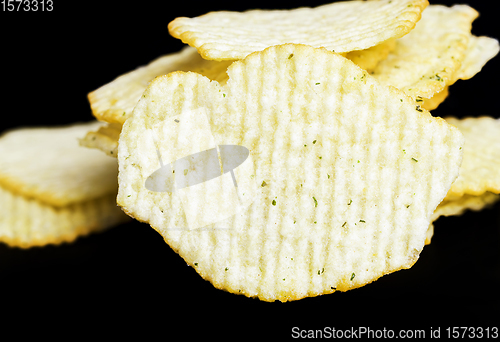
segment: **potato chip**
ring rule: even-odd
[[[423,108],[424,108],[430,111],[436,109],[447,97],[449,93],[448,87],[453,84],[459,79],[466,80],[471,78],[481,70],[487,62],[498,54],[499,50],[499,44],[497,40],[489,37],[477,37],[472,34],[469,38],[469,42],[464,59],[459,70],[455,73],[453,77],[445,87],[443,90],[435,94],[429,99],[423,99]]]
[[[116,205],[117,179],[117,163],[100,152],[78,146],[78,138],[90,129],[98,129],[102,124],[95,122],[89,122],[62,127],[44,128],[26,128],[13,130],[4,134],[0,139],[0,194],[2,205],[0,209],[0,241],[10,245],[24,248],[72,241],[80,236],[99,231],[129,219]]]
[[[119,137],[122,127],[122,125],[118,123],[111,123],[100,127],[97,131],[91,131],[87,133],[84,137],[79,140],[81,146],[98,149],[102,151],[108,155],[112,157],[117,158],[118,141]]]
[[[288,43],[297,43],[326,48],[340,53],[367,49],[391,39],[399,38],[411,31],[420,17],[422,12],[428,5],[428,0],[402,0],[398,1],[379,0],[375,1],[347,1],[337,2],[312,8],[304,7],[291,10],[253,10],[242,12],[231,12],[227,11],[211,12],[195,18],[179,17],[169,23],[168,28],[171,35],[196,48],[203,58],[210,60],[232,60],[241,59],[255,51],[260,51],[270,46]]]
[[[443,200],[437,208],[431,218],[432,222],[436,221],[440,216],[458,216],[463,214],[467,210],[479,211],[492,205],[500,199],[500,195],[493,194],[489,192],[485,192],[484,194],[479,196],[469,195],[465,195],[453,200]],[[425,244],[430,244],[434,233],[434,225],[431,223],[427,232]]]
[[[120,76],[111,82],[88,94],[89,99],[93,114],[98,120],[113,123],[118,123],[123,124],[132,111],[137,102],[151,80],[157,76],[167,74],[174,71],[192,71],[197,72],[214,80],[224,83],[227,77],[225,72],[231,61],[221,62],[207,61],[201,58],[195,48],[187,47],[178,52],[166,55],[158,58],[147,65]]]
[[[489,192],[486,192],[481,195],[477,196],[473,195],[465,195],[457,199],[453,200],[444,200],[436,209],[432,217],[432,221],[436,220],[442,216],[458,216],[463,214],[467,210],[479,211],[487,207],[492,205],[500,199],[500,195]]]
[[[203,277],[217,288],[267,301],[287,301],[360,287],[384,275],[414,265],[424,245],[432,214],[457,176],[461,160],[463,136],[456,128],[416,107],[412,99],[395,88],[381,85],[366,72],[338,54],[304,45],[286,44],[265,49],[231,65],[228,69],[229,80],[223,85],[195,73],[176,72],[156,78],[148,87],[124,126],[119,141],[119,190],[117,201],[127,214],[152,226],[178,254]],[[182,188],[177,182],[203,170],[187,163],[219,146],[222,172],[206,177],[206,191],[194,185]],[[241,157],[230,166],[224,160],[221,146],[237,146],[248,150],[248,159]],[[194,226],[188,221],[198,213],[193,208],[206,212],[206,227]],[[210,216],[211,212],[226,217],[219,221]]]
[[[396,44],[396,40],[392,39],[367,49],[363,50],[355,51],[347,53],[345,57],[349,59],[354,63],[363,69],[369,72],[372,72],[379,62],[385,59],[391,51],[395,48]]]
[[[434,226],[431,222],[427,231],[426,236],[425,245],[429,245],[431,242],[432,238],[434,234]]]
[[[73,203],[91,200],[117,191],[117,165],[115,161],[96,151],[78,146],[78,139],[91,129],[97,129],[102,123],[90,122],[63,127],[53,128],[30,128],[18,129],[5,133],[0,139],[0,185],[12,192],[28,197],[34,198],[54,206],[65,206]]]
[[[477,10],[465,5],[457,5],[450,7],[438,5],[431,5],[423,13],[421,19],[409,34],[397,40],[395,49],[389,54],[387,58],[379,63],[372,74],[376,79],[385,84],[392,85],[402,90],[407,94],[415,99],[419,97],[429,99],[435,94],[441,92],[447,85],[451,83],[464,60],[470,35],[472,21],[478,16]]]
[[[435,94],[429,99],[424,99],[420,97],[416,98],[417,103],[423,103],[421,107],[429,111],[436,109],[448,96],[449,94],[449,86],[445,86],[445,88],[439,92]]]
[[[484,116],[485,117],[459,119],[450,117],[445,119],[447,122],[459,128],[465,138],[465,143],[463,155],[463,161],[460,170],[460,175],[451,187],[446,197],[447,200],[457,199],[467,194],[472,195],[479,196],[488,191],[496,194],[500,194],[500,119],[496,119]]]
[[[451,82],[451,85],[458,80],[466,80],[471,78],[480,71],[488,61],[497,55],[500,49],[499,42],[495,39],[483,36],[479,37],[472,35],[469,39],[469,43],[467,48],[465,57],[458,72],[454,76]]]
[[[52,206],[35,199],[22,196],[7,190],[0,186],[0,200],[2,204],[0,208],[0,241],[12,247],[26,248],[51,244],[58,244],[72,242],[78,237],[99,232],[130,219],[116,206],[116,194],[110,194],[88,201],[75,203],[61,207]]]

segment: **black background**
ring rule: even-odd
[[[409,270],[398,271],[360,289],[286,303],[268,303],[218,290],[203,279],[163,242],[162,237],[146,224],[133,221],[102,233],[78,239],[75,243],[24,250],[0,244],[0,326],[4,329],[16,322],[21,324],[20,337],[27,333],[56,335],[70,327],[75,337],[85,333],[96,334],[101,327],[111,337],[134,330],[147,335],[161,332],[156,338],[169,339],[176,335],[186,337],[233,337],[290,338],[293,326],[307,329],[365,327],[395,329],[435,329],[440,326],[443,338],[446,326],[500,326],[500,203],[493,208],[456,217],[442,218],[435,223],[435,234],[431,245],[425,247],[418,262]],[[196,16],[214,10],[277,9],[320,5],[319,1],[286,1],[221,2],[123,1],[69,1],[55,0],[53,12],[0,12],[1,42],[1,111],[0,132],[19,126],[50,126],[92,119],[86,93],[163,54],[177,51],[185,45],[168,35],[167,24],[177,16]],[[438,116],[500,116],[497,106],[500,57],[495,57],[471,80],[459,81],[450,88],[450,97],[432,114]],[[481,13],[473,25],[473,34],[500,38],[498,1],[469,1],[465,1]],[[453,1],[440,0],[431,2],[450,5]]]

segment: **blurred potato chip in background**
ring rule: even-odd
[[[100,152],[79,146],[78,138],[90,129],[97,129],[101,124],[94,121],[62,127],[46,128],[21,128],[4,133],[0,139],[0,190],[2,201],[0,220],[0,240],[10,245],[24,248],[72,241],[79,236],[104,229],[129,219],[116,205],[117,179],[117,163]]]

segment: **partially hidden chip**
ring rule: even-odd
[[[106,156],[100,152],[79,146],[78,139],[89,130],[98,128],[102,124],[95,122],[90,122],[61,127],[16,129],[3,134],[0,140],[0,194],[2,201],[0,220],[0,240],[10,245],[24,248],[72,241],[79,236],[102,230],[129,219],[116,205],[117,179],[117,164],[115,160]]]
[[[157,78],[151,82],[123,127],[118,146],[119,176],[118,203],[127,214],[152,226],[176,252],[204,278],[217,288],[267,301],[287,301],[356,288],[371,282],[386,274],[413,266],[424,246],[432,215],[457,177],[462,157],[463,137],[459,130],[416,106],[412,98],[395,88],[383,85],[347,59],[325,49],[293,44],[269,47],[233,63],[228,69],[229,81],[224,85],[195,73],[175,72]],[[203,176],[201,183],[189,178],[190,173]]]
[[[120,123],[113,122],[101,126],[96,130],[92,130],[88,132],[81,138],[79,140],[80,145],[90,148],[98,149],[102,151],[108,155],[117,159],[118,141],[122,126]]]
[[[423,102],[423,108],[430,110],[437,108],[447,97],[449,93],[449,86],[453,84],[458,80],[468,80],[481,71],[481,70],[489,60],[497,55],[500,49],[498,41],[492,38],[483,36],[479,37],[472,35],[469,38],[469,42],[464,59],[459,70],[454,74],[451,80],[449,80],[444,89],[434,95],[429,99],[416,98]]]
[[[194,18],[180,17],[169,23],[168,28],[171,35],[196,48],[203,58],[211,60],[234,60],[241,59],[253,52],[262,50],[271,46],[287,43],[297,43],[310,45],[314,47],[324,47],[329,50],[341,53],[367,49],[391,39],[399,38],[411,31],[420,18],[423,10],[429,5],[427,0],[376,0],[372,1],[341,1],[313,8],[305,7],[289,10],[251,10],[243,12],[232,12],[226,11],[212,12]]]
[[[494,194],[486,191],[484,194],[477,196],[471,195],[467,195],[451,200],[443,200],[437,208],[432,216],[432,223],[442,216],[459,216],[463,214],[468,210],[479,211],[489,207],[500,200],[500,195]],[[430,244],[434,233],[434,225],[432,224],[428,228],[425,245]]]
[[[455,75],[459,70],[465,57],[469,41],[472,22],[478,15],[477,11],[466,5],[457,5],[450,7],[439,5],[430,5],[422,14],[422,18],[410,33],[396,41],[396,47],[387,57],[377,65],[372,74],[379,81],[396,87],[415,99],[420,98],[429,99],[455,80]]]
[[[218,62],[203,60],[196,50],[190,47],[185,47],[180,51],[162,56],[149,63],[148,65],[140,67],[121,76],[97,89],[88,94],[88,98],[90,103],[93,115],[100,121],[123,124],[131,113],[150,81],[158,76],[167,74],[174,71],[191,71],[199,73],[223,84],[227,78],[226,70],[231,61]]]
[[[479,196],[487,192],[491,192],[495,194],[500,194],[500,119],[496,119],[488,116],[481,117],[472,117],[461,119],[450,117],[446,118],[446,121],[455,126],[462,132],[465,138],[465,143],[462,163],[459,176],[453,184],[446,197],[447,201],[459,198],[465,195],[470,195]]]

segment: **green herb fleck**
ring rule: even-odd
[[[409,208],[410,206],[411,205],[407,205],[406,208]]]
[[[288,59],[291,59],[294,55],[292,52],[288,57]]]
[[[413,161],[417,162],[419,161],[414,158],[411,158]]]
[[[329,180],[330,177],[330,176],[331,175],[327,174]]]
[[[314,201],[315,205],[316,208],[318,204],[316,199],[314,198],[316,197],[312,197]]]
[[[228,271],[228,267],[227,268],[226,266],[225,271]]]
[[[276,206],[276,202],[274,199],[272,202],[273,207],[274,206]]]
[[[185,174],[183,175],[187,175],[188,171],[188,169],[184,169],[183,173]]]
[[[319,159],[322,159],[322,156],[320,156]]]
[[[349,205],[351,205],[352,201],[352,200],[351,198],[348,204]]]
[[[321,82],[317,82],[316,84],[315,82],[315,85],[319,85],[320,83]]]
[[[355,273],[353,272],[351,275],[350,281],[352,281],[355,277]]]
[[[226,95],[227,94],[223,93],[223,97],[226,97]]]
[[[416,102],[423,102],[423,101],[422,97],[418,96],[416,98]]]
[[[314,139],[313,144],[315,144],[317,140],[315,140]]]
[[[342,226],[343,228],[345,226],[347,222],[344,222]]]
[[[366,223],[364,220],[360,220],[359,222]]]
[[[422,110],[420,105],[417,105],[416,108],[417,111],[422,112],[424,111]]]
[[[195,266],[198,266],[198,263],[194,263]]]
[[[123,112],[122,116],[125,116],[126,114],[126,112]]]
[[[261,187],[263,187],[267,185],[267,184],[264,180],[261,185]]]
[[[131,195],[126,196],[129,197],[131,197]]]
[[[403,102],[403,99],[400,99],[401,102]]]

